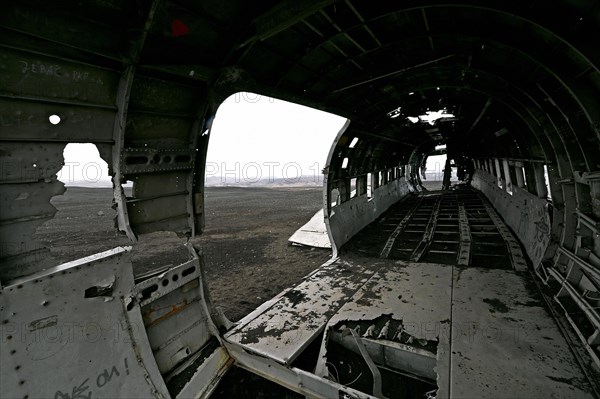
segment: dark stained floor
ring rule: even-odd
[[[224,336],[230,350],[287,365],[303,357],[303,350],[316,341],[322,349],[320,357],[333,377],[349,363],[346,352],[332,344],[331,333],[350,328],[357,329],[363,339],[386,348],[381,363],[394,357],[390,348],[399,345],[410,353],[427,349],[435,360],[435,386],[416,387],[411,381],[404,385],[415,389],[413,396],[400,394],[398,389],[387,390],[384,395],[391,398],[423,398],[430,389],[437,392],[437,397],[472,398],[593,397],[593,390],[562,331],[553,318],[525,263],[526,259],[513,235],[487,200],[475,190],[460,185],[449,191],[425,192],[405,198],[364,229],[342,248],[338,259],[325,264],[293,289],[271,300],[261,312],[245,318]],[[335,380],[368,393],[374,384],[369,380],[361,387],[359,377],[349,373]],[[402,334],[384,334],[385,319],[390,326],[402,325]],[[397,374],[389,378],[398,382]]]

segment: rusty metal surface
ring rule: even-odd
[[[351,321],[368,320],[374,320],[383,315],[391,315],[393,319],[401,321],[404,326],[403,331],[418,339],[434,340],[441,337],[440,328],[448,327],[451,319],[452,268],[437,264],[421,263],[411,263],[386,261],[384,265],[380,263],[379,269],[361,288],[328,322],[328,326],[334,326]]]
[[[383,365],[395,356],[387,347],[387,357],[381,357],[376,345],[409,345],[404,354],[424,349],[431,340],[438,342],[435,366],[439,397],[521,397],[557,395],[561,397],[592,397],[590,386],[585,383],[585,378],[559,329],[544,308],[540,294],[532,290],[532,276],[524,275],[512,270],[470,268],[464,269],[435,264],[388,262],[329,320],[316,372],[326,376],[327,340],[358,322],[370,329],[361,328],[359,332],[371,348],[376,364]],[[400,326],[397,331],[385,331],[381,322],[375,322],[382,317],[396,321],[391,325]],[[406,354],[397,355],[398,363]]]
[[[208,318],[202,305],[203,297],[200,289],[200,267],[195,259],[168,270],[168,271],[138,284],[136,290],[148,339],[161,374],[170,372],[183,361],[199,351],[215,333],[216,329],[209,327]]]
[[[235,328],[224,337],[228,342],[240,345],[246,350],[273,359],[282,364],[290,364],[311,341],[321,332],[328,320],[367,280],[375,272],[371,267],[364,267],[358,264],[352,264],[339,260],[323,267],[294,288],[288,291],[260,315],[248,323]]]
[[[376,320],[385,317],[392,320],[396,331],[388,331],[382,340],[410,346],[409,351],[425,350],[428,346],[429,341],[437,342],[436,351],[429,355],[435,357],[435,377],[439,390],[437,394],[440,398],[449,396],[446,388],[449,375],[444,372],[450,368],[451,350],[450,336],[452,315],[452,290],[453,268],[439,264],[394,262],[388,260],[370,280],[329,321],[327,327],[328,332],[339,331],[342,326],[350,326],[359,321],[363,326],[375,326]],[[320,375],[327,375],[328,333],[322,341],[316,372]],[[380,326],[369,329],[361,328],[360,333],[366,338],[374,340],[381,335],[383,328]],[[399,355],[395,364],[401,364],[406,355]],[[420,366],[414,365],[405,370],[418,371]],[[431,377],[433,369],[423,375]],[[425,346],[420,345],[420,340]]]

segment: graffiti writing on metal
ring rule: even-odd
[[[51,76],[56,76],[58,77],[62,75],[61,70],[61,66],[54,64],[45,64],[34,62],[22,61],[18,61],[22,64],[22,69],[21,71],[23,74],[28,73],[39,74]]]
[[[96,84],[103,85],[104,83],[101,79],[86,71],[82,71],[73,69],[69,71],[65,70],[61,65],[55,64],[46,64],[38,62],[33,62],[22,60],[18,62],[21,64],[21,74],[29,74],[50,76],[70,79],[75,82],[84,82],[84,81]]]
[[[86,378],[78,385],[64,391],[57,390],[54,395],[54,399],[92,399],[93,389],[102,389],[108,385],[113,379],[121,377],[123,375],[129,375],[129,370],[127,358],[125,358],[123,364],[123,369],[119,370],[115,364],[110,368],[105,368],[103,371],[96,375],[95,379]]]
[[[535,250],[535,258],[540,260],[543,255],[549,239],[550,227],[547,221],[547,212],[544,206],[536,210],[535,220],[535,238],[534,242]]]
[[[534,264],[540,262],[544,254],[549,241],[550,235],[549,215],[546,206],[534,203],[528,204],[527,201],[521,210],[517,228],[517,232],[520,238],[529,244],[528,253],[531,259]]]

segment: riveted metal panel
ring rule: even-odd
[[[194,266],[194,262],[190,261],[186,264],[181,265],[175,270],[171,270],[153,281],[157,286],[168,287],[167,292],[158,298],[142,306],[142,314],[150,343],[159,368],[162,374],[170,371],[185,359],[197,352],[207,343],[211,336],[211,332],[201,316],[204,312],[201,302],[202,298],[200,294],[198,277],[200,272],[199,268]],[[180,277],[183,270],[193,270],[181,279],[181,284],[178,277],[174,282],[174,276]]]
[[[40,270],[51,265],[49,251],[44,250],[41,243],[31,237],[38,227],[53,217],[56,210],[49,202],[52,197],[61,194],[65,191],[64,184],[56,179],[56,174],[63,165],[63,153],[64,144],[46,143],[46,145],[35,143],[27,143],[3,142],[0,147],[0,279],[5,280]]]
[[[62,167],[64,162],[63,155],[65,144],[61,143],[46,143],[10,142],[3,142],[0,146],[0,183],[19,183],[44,181],[48,182],[56,178],[56,174]],[[53,195],[61,194],[57,192]]]
[[[125,175],[146,173],[167,172],[192,169],[195,156],[195,150],[177,149],[135,149],[127,148],[120,154],[123,160],[122,173]]]
[[[21,219],[14,221],[3,221],[0,225],[0,242],[4,251],[1,256],[12,256],[27,251],[39,248],[39,243],[31,238],[36,229],[41,225],[52,218],[52,215],[41,215],[34,217]],[[6,279],[5,270],[1,270],[0,277]]]
[[[186,191],[186,186],[187,172],[179,171],[165,173],[142,175],[136,176],[134,188],[136,198],[145,198],[158,196],[173,193],[182,193]]]
[[[129,147],[155,147],[180,148],[189,146],[189,134],[193,124],[193,119],[175,116],[145,114],[133,111],[128,114],[128,117],[125,134],[125,145]]]
[[[27,184],[2,184],[0,194],[0,221],[4,222],[8,220],[12,220],[26,218],[33,218],[46,215],[52,217],[56,211],[56,208],[50,204],[50,200],[53,196],[62,194],[65,190],[62,183],[53,184],[49,184],[42,182]]]
[[[132,398],[169,397],[155,364],[147,362],[153,358],[149,346],[138,340],[144,330],[138,308],[129,305],[134,282],[131,265],[123,248],[113,250],[59,266],[23,279],[16,280],[3,287],[0,303],[2,310],[2,349],[0,356],[3,373],[3,397],[37,397],[68,398],[83,397],[106,398],[126,397]]]
[[[120,75],[115,71],[67,60],[3,48],[0,48],[0,67],[4,75],[1,95],[8,95],[12,94],[24,97],[47,99],[57,101],[61,100],[109,106],[114,108],[116,93],[116,88]]]
[[[187,215],[186,201],[187,193],[183,193],[172,196],[156,198],[145,200],[142,199],[134,202],[128,202],[128,210],[131,225],[136,225],[172,219],[183,215]]]
[[[20,100],[12,100],[0,98],[0,139],[25,141],[29,140],[46,141],[81,142],[112,142],[112,132],[115,116],[115,111],[110,109],[94,108],[54,103],[45,103]],[[52,124],[49,119],[52,114],[60,117],[60,123]]]
[[[104,7],[97,2],[68,3],[70,7],[57,7],[56,3],[44,2],[10,2],[0,5],[0,25],[21,32],[27,32],[31,35],[44,38],[51,38],[51,41],[80,49],[84,48],[91,52],[117,57],[122,53],[125,47],[123,40],[125,23],[118,18],[122,12],[118,6],[116,10],[106,6],[108,2],[104,2]]]
[[[51,256],[50,250],[37,241],[29,240],[25,242],[0,242],[0,260],[1,264],[0,273],[0,282],[9,280],[26,275],[54,266],[56,263]]]
[[[129,216],[129,222],[136,234],[142,234],[154,231],[174,231],[180,233],[189,233],[191,212],[189,186],[189,171],[169,171],[160,173],[149,173],[130,176],[134,182],[133,197],[127,199],[127,212]]]
[[[133,82],[130,104],[129,103],[130,110],[146,110],[155,111],[159,110],[166,113],[185,113],[197,110],[199,106],[198,101],[198,93],[201,89],[184,86],[176,83],[141,75],[137,75]]]

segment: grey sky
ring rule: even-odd
[[[291,177],[296,174],[312,175],[318,167],[319,174],[324,166],[330,147],[337,134],[345,122],[345,118],[303,106],[250,93],[238,93],[228,98],[219,108],[211,131],[207,159],[207,176],[238,173],[245,177],[255,178],[259,167],[263,177]]]

